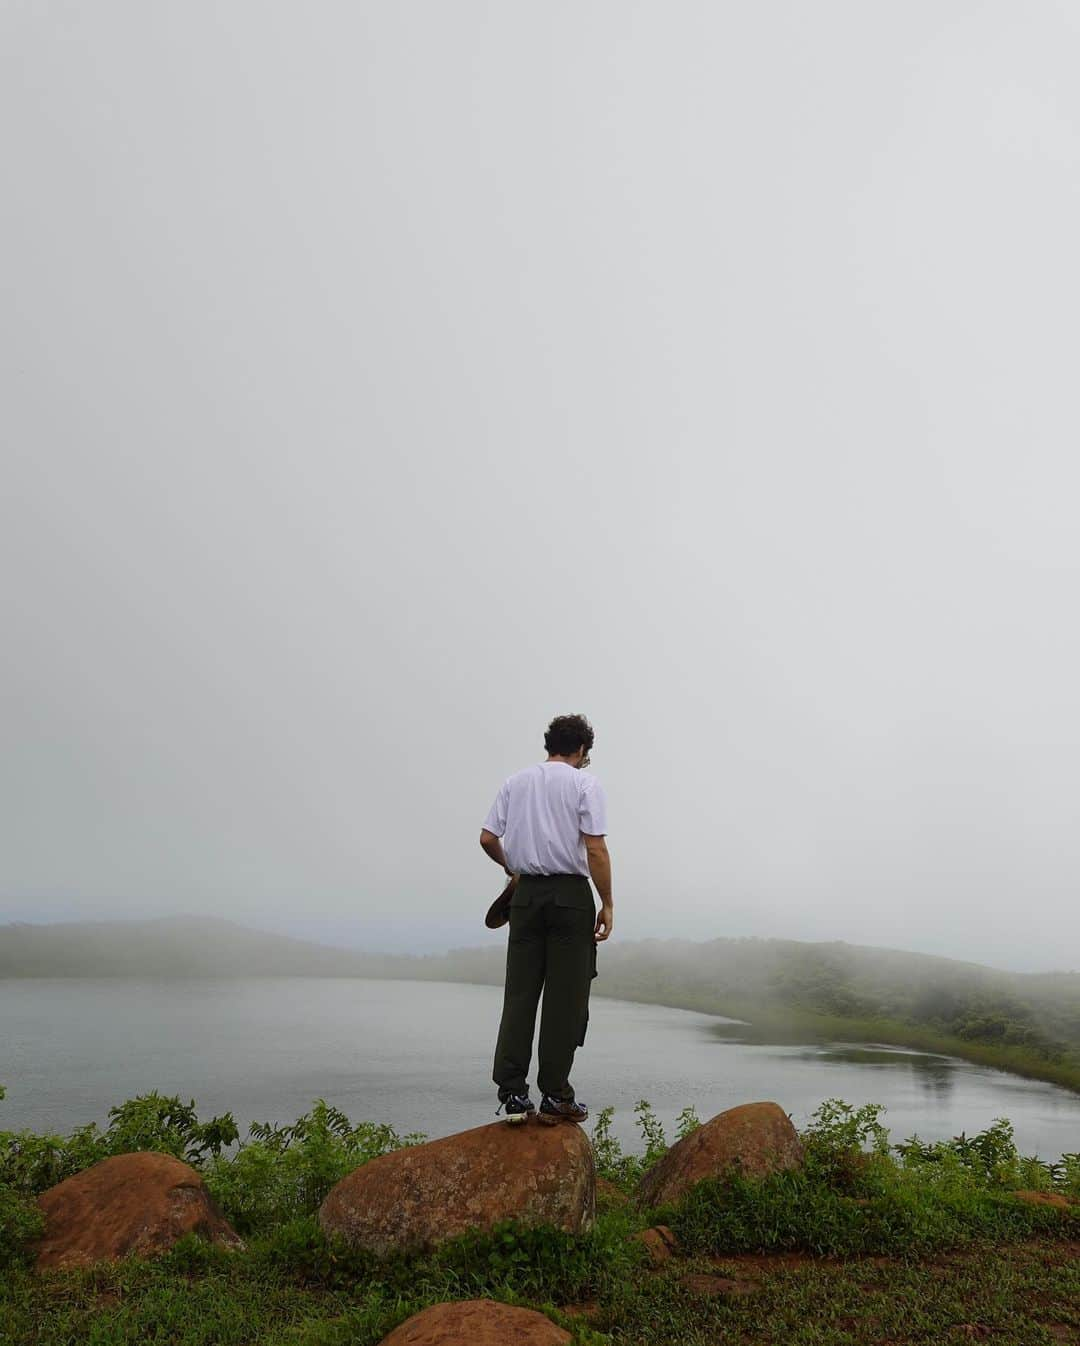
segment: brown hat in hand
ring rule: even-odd
[[[517,882],[517,875],[510,877],[505,887],[489,908],[485,917],[485,925],[491,929],[497,929],[509,922],[509,915],[510,899]]]

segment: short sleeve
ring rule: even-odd
[[[605,793],[599,781],[594,777],[589,776],[582,781],[579,799],[579,827],[581,832],[587,835],[601,836],[607,834],[607,807]]]
[[[504,782],[500,789],[482,826],[486,830],[501,838],[504,834],[506,826],[509,795],[509,787],[508,782]]]

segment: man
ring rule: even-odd
[[[600,782],[586,770],[595,733],[584,715],[566,715],[553,718],[544,737],[547,758],[509,777],[501,787],[480,833],[481,848],[516,881],[511,897],[504,1000],[492,1075],[508,1122],[524,1122],[532,1114],[547,1125],[562,1120],[582,1123],[589,1113],[577,1099],[568,1078],[576,1047],[584,1044],[591,980],[596,974],[596,944],[610,937],[613,921],[610,860],[606,844],[606,801]],[[530,1099],[527,1077],[531,1060],[536,1013],[542,989],[543,997],[539,1039],[537,1083],[542,1095],[539,1110]],[[589,882],[590,874],[602,903],[597,915]]]

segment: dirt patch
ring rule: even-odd
[[[571,1304],[559,1306],[562,1313],[572,1317],[581,1317],[588,1320],[596,1316],[600,1311],[600,1306],[595,1300],[578,1304]]]
[[[712,1256],[709,1260],[718,1267],[736,1267],[740,1275],[762,1274],[794,1268],[829,1266],[835,1266],[839,1264],[835,1257],[820,1257],[804,1252],[785,1252],[772,1254],[741,1253],[735,1254],[719,1254]]]
[[[722,1296],[730,1298],[739,1298],[755,1293],[760,1287],[757,1280],[743,1280],[707,1273],[691,1273],[680,1277],[680,1283],[692,1292],[705,1297]]]

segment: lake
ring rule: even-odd
[[[434,1138],[493,1120],[498,1100],[490,1076],[503,988],[449,983],[288,977],[234,980],[36,979],[0,981],[0,1081],[8,1091],[0,1106],[0,1129],[64,1133],[92,1121],[105,1126],[109,1107],[152,1089],[196,1102],[200,1120],[231,1110],[244,1137],[252,1120],[291,1124],[321,1096],[352,1119],[389,1123],[401,1134],[419,1130]],[[1001,1115],[1012,1120],[1021,1150],[1049,1160],[1080,1149],[1080,1095],[951,1058],[861,1044],[785,1047],[723,1042],[714,1016],[593,996],[585,1046],[578,1050],[571,1081],[594,1121],[602,1106],[615,1107],[613,1131],[629,1149],[643,1150],[632,1108],[641,1097],[649,1100],[672,1140],[678,1112],[692,1103],[702,1121],[741,1102],[775,1099],[801,1127],[824,1098],[882,1103],[894,1143],[916,1132],[926,1140],[979,1131]]]

